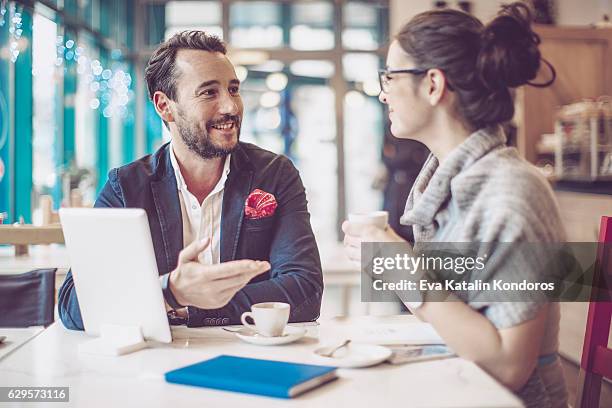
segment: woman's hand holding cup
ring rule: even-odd
[[[388,212],[384,211],[376,211],[369,213],[357,213],[349,214],[349,219],[342,224],[342,229],[345,234],[344,241],[345,252],[350,260],[360,265],[361,260],[361,242],[407,242],[391,229],[388,224]]]

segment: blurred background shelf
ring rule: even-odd
[[[612,95],[612,28],[560,27],[539,25],[535,27],[542,40],[540,47],[543,57],[555,67],[557,78],[554,84],[547,88],[538,88],[527,86],[517,89],[515,119],[518,129],[517,145],[522,154],[533,164],[537,161],[536,146],[540,140],[542,134],[554,133],[553,122],[556,110],[561,106],[580,101],[586,98],[595,98],[599,95]],[[549,71],[543,68],[534,82],[543,82],[549,78]]]

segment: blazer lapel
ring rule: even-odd
[[[241,227],[244,215],[244,208],[245,202],[249,194],[253,175],[253,171],[244,171],[234,177],[228,177],[227,185],[224,192],[222,208],[220,254],[220,261],[225,262],[235,259]]]
[[[165,264],[168,268],[164,271],[160,270],[160,275],[172,271],[176,267],[178,260],[178,256],[183,247],[183,229],[178,189],[169,156],[169,150],[166,150],[167,153],[164,162],[158,164],[166,168],[160,179],[151,181],[151,188],[156,212],[161,232],[161,245],[156,245],[157,248],[163,248],[165,257]],[[160,260],[158,255],[158,265],[163,265]]]
[[[251,190],[253,176],[253,172],[248,159],[242,149],[238,148],[232,155],[231,168],[224,190],[222,209],[220,245],[220,262],[235,260],[241,228],[244,216],[244,208],[246,200]]]

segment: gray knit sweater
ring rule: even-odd
[[[412,225],[416,243],[424,242],[500,242],[558,243],[566,240],[556,201],[550,186],[536,168],[521,158],[517,150],[506,146],[506,138],[498,127],[480,130],[470,135],[462,144],[452,151],[441,165],[433,155],[428,158],[417,179],[407,200],[405,212],[399,221],[405,225]],[[519,394],[527,406],[563,406],[567,398],[561,368],[557,360],[553,365],[536,368],[528,383]],[[515,326],[533,318],[542,305],[534,302],[491,302],[485,305],[476,301],[479,294],[473,293],[463,300],[484,315],[499,329]],[[548,322],[541,349],[541,355],[550,355],[558,350],[559,311],[558,304],[551,304]],[[497,273],[508,274],[514,271],[501,268]]]

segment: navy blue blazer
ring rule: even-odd
[[[319,317],[323,286],[320,259],[315,239],[311,228],[305,191],[297,170],[286,157],[274,154],[251,144],[240,142],[231,159],[230,170],[224,189],[222,208],[220,243],[220,262],[242,259],[268,260],[272,266],[270,271],[256,277],[233,297],[227,305],[219,309],[205,310],[189,306],[188,327],[209,325],[240,324],[240,316],[254,303],[273,301],[285,302],[291,305],[290,321],[313,321]],[[159,274],[165,274],[175,269],[183,243],[183,230],[178,188],[170,157],[169,145],[165,144],[155,153],[109,172],[109,178],[96,200],[95,207],[124,207],[145,209],[148,217]],[[60,291],[58,301],[60,318],[68,329],[84,329],[71,271],[68,273]],[[256,188],[274,194],[279,205],[271,217],[260,219],[250,219],[243,217],[246,198]]]

